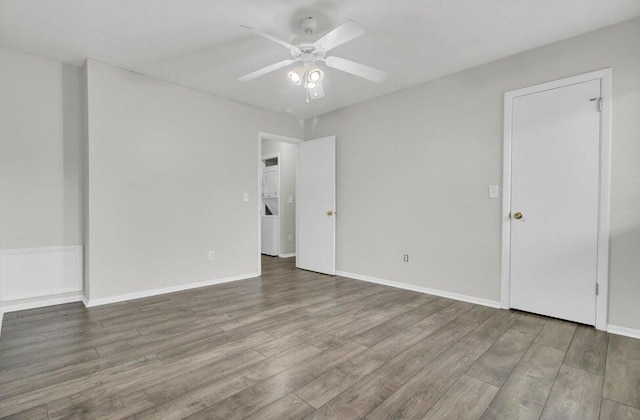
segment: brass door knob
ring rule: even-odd
[[[514,218],[518,220],[520,220],[523,216],[524,215],[520,212],[515,212],[513,215]]]
[[[334,211],[330,210],[328,211],[327,212],[327,216],[331,216],[334,215]]]

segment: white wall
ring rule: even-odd
[[[0,90],[2,97],[0,101],[0,204],[0,249],[10,249],[82,244],[81,205],[81,123],[83,85],[80,69],[52,61],[0,48]]]
[[[297,155],[298,149],[296,144],[267,140],[263,140],[262,145],[262,156],[271,154],[280,153],[280,179],[281,185],[280,192],[281,198],[280,221],[280,254],[292,254],[296,252],[295,243],[295,205],[296,201],[295,188],[297,165]],[[293,197],[293,203],[288,202],[289,197]],[[288,240],[289,235],[292,235],[292,242]]]
[[[42,300],[72,293],[77,299],[81,290],[82,220],[82,117],[84,86],[80,69],[60,63],[0,48],[0,278],[0,311],[41,305]]]
[[[552,44],[462,72],[306,121],[305,139],[337,134],[338,185],[337,264],[338,270],[416,285],[496,301],[500,301],[500,266],[501,202],[487,199],[487,185],[501,185],[503,126],[503,94],[508,91],[606,67],[613,66],[612,217],[609,324],[640,329],[640,178],[640,18],[601,30]],[[410,263],[401,262],[404,253],[410,254]]]
[[[89,186],[87,234],[90,251],[87,270],[91,300],[180,286],[233,276],[250,275],[258,271],[257,181],[258,177],[258,130],[301,138],[302,128],[299,120],[195,91],[90,60],[87,64],[88,94],[88,162]],[[215,250],[215,261],[207,260],[208,250]],[[250,194],[249,202],[242,201],[244,191]]]

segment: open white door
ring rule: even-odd
[[[303,269],[333,275],[335,274],[335,231],[336,175],[335,152],[335,135],[315,140],[306,141],[299,144],[297,191],[297,234],[296,267]]]

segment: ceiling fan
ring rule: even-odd
[[[322,81],[325,73],[317,66],[316,62],[323,62],[329,67],[339,70],[379,83],[385,79],[386,73],[380,70],[349,60],[335,56],[325,56],[329,51],[364,34],[365,30],[362,26],[353,20],[349,20],[315,41],[311,41],[318,22],[312,17],[307,17],[301,21],[301,27],[305,35],[297,38],[291,43],[286,42],[254,28],[242,25],[241,27],[250,30],[255,34],[282,45],[290,51],[292,58],[281,61],[245,75],[239,78],[240,81],[248,81],[295,63],[301,63],[288,73],[288,78],[293,84],[303,86],[307,91],[307,98],[305,102],[309,103],[309,99],[317,99],[324,96]]]

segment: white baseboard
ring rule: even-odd
[[[180,291],[192,289],[214,285],[258,277],[259,273],[249,273],[247,274],[233,276],[210,280],[163,288],[148,290],[126,294],[108,297],[91,299],[84,296],[81,299],[86,307],[92,307],[115,303],[138,299],[160,295]]]
[[[0,303],[0,311],[5,313],[25,310],[68,303],[82,301],[82,292],[74,292],[72,293],[67,293],[63,294],[39,297],[35,298],[23,299]]]
[[[279,257],[282,258],[289,258],[294,257],[297,255],[294,253],[291,253],[287,254],[279,254]]]
[[[612,325],[607,325],[607,332],[614,334],[633,338],[640,339],[640,329],[635,329],[624,327]]]
[[[369,276],[340,271],[336,271],[336,275],[383,285],[438,296],[485,306],[496,308],[501,308],[501,302],[465,295],[450,292],[413,285],[405,283],[382,279]]]
[[[0,308],[0,335],[1,337],[2,328],[2,324],[3,316],[4,314],[2,310]]]

